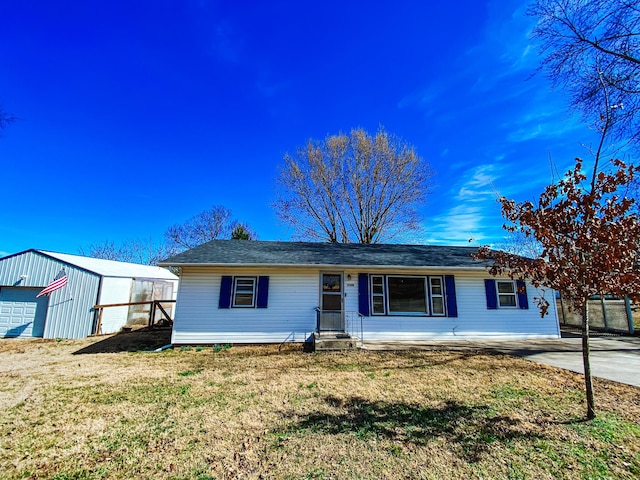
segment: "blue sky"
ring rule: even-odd
[[[561,172],[583,155],[593,132],[571,115],[560,92],[551,92],[543,75],[533,75],[540,60],[528,37],[534,19],[525,16],[527,2],[466,0],[457,2],[392,1],[366,2],[321,1],[236,2],[172,0],[128,2],[59,2],[3,2],[0,6],[0,106],[20,118],[0,137],[0,255],[36,248],[72,253],[95,242],[161,238],[166,228],[216,204],[227,206],[238,220],[248,223],[262,240],[288,240],[292,233],[278,221],[271,207],[275,175],[285,153],[312,139],[362,126],[373,133],[380,125],[414,145],[437,173],[427,205],[422,208],[424,231],[415,241],[441,244],[498,243],[504,235],[495,192],[521,200],[533,198],[550,180],[549,154]]]

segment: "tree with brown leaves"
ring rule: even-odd
[[[277,179],[278,191],[273,207],[284,223],[293,227],[298,238],[341,243],[377,243],[397,238],[406,238],[407,232],[419,230],[419,217],[416,207],[424,201],[427,194],[431,172],[427,163],[418,155],[413,147],[380,129],[373,137],[362,129],[354,129],[348,134],[330,135],[321,142],[310,140],[293,155],[287,154]]]
[[[626,195],[627,187],[637,174],[640,168],[617,160],[612,161],[612,170],[607,173],[594,169],[589,184],[583,185],[588,178],[583,171],[583,160],[576,159],[575,168],[567,172],[562,180],[546,187],[536,203],[529,201],[518,203],[503,197],[499,199],[503,216],[509,223],[502,226],[507,230],[535,239],[543,249],[537,258],[526,258],[507,252],[493,250],[487,247],[479,248],[478,258],[492,258],[496,261],[490,269],[492,275],[507,275],[512,278],[525,278],[538,288],[549,288],[560,292],[564,301],[571,310],[582,314],[582,338],[588,420],[596,417],[589,357],[589,323],[588,298],[595,295],[636,296],[640,291],[640,272],[638,253],[640,246],[640,220],[633,209],[634,200]],[[536,299],[542,316],[546,315],[550,304],[543,296]]]

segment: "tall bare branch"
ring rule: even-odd
[[[212,240],[220,238],[230,238],[232,230],[235,225],[232,219],[232,212],[228,209],[222,206],[214,206],[209,209],[198,213],[182,224],[177,224],[169,227],[165,233],[165,238],[171,247],[177,251],[192,248]]]
[[[612,140],[629,140],[635,143],[640,142],[640,26],[640,0],[535,0],[528,12],[539,19],[532,36],[540,42],[540,49],[543,56],[542,68],[555,86],[562,88],[569,94],[571,105],[593,124],[598,123],[603,113],[603,104],[601,94],[604,86],[609,94],[609,105],[616,108],[615,115],[611,115],[610,135]]]
[[[294,155],[286,155],[277,180],[278,191],[273,205],[278,216],[286,223],[293,227],[298,238],[346,243],[376,243],[402,237],[408,231],[419,228],[418,206],[424,202],[428,191],[431,172],[428,164],[416,154],[414,148],[381,129],[373,137],[361,129],[353,129],[350,133],[327,136],[323,142],[311,140]]]

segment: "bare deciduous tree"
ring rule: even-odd
[[[105,241],[104,242],[91,244],[87,247],[80,247],[77,252],[81,255],[96,258],[110,260],[128,262],[131,260],[127,250],[121,246],[116,245],[113,241]]]
[[[214,206],[210,209],[199,213],[191,218],[183,224],[175,225],[167,229],[164,235],[167,242],[154,242],[152,238],[144,240],[130,240],[117,244],[112,241],[107,241],[93,244],[86,248],[79,248],[79,254],[92,257],[125,262],[154,265],[160,261],[187,249],[218,238],[233,238],[234,232],[242,238],[255,239],[256,235],[248,225],[231,220],[231,211],[221,206]]]
[[[232,211],[222,206],[214,206],[209,209],[198,213],[182,224],[170,226],[165,233],[165,237],[171,247],[177,250],[189,249],[212,240],[222,238],[230,238],[231,233],[236,224],[232,219]]]
[[[273,206],[278,216],[287,224],[293,227],[298,238],[345,243],[376,243],[406,236],[407,231],[419,229],[419,217],[416,207],[425,200],[431,175],[430,167],[415,151],[413,147],[380,128],[374,137],[361,129],[354,129],[348,134],[330,135],[320,142],[311,140],[292,155],[287,154],[277,180],[278,191]]]
[[[168,245],[161,243],[156,243],[150,238],[146,240],[137,240],[127,241],[117,245],[111,241],[105,241],[101,243],[95,243],[86,248],[79,248],[79,254],[96,258],[149,265],[155,265],[160,261],[170,256],[175,253]]]
[[[534,258],[538,258],[541,254],[543,249],[539,242],[536,241],[534,237],[526,235],[519,231],[514,231],[509,233],[502,242],[495,245],[496,249],[520,256],[533,259]]]
[[[603,115],[611,115],[612,124],[610,131],[613,140],[623,140],[640,141],[640,48],[640,0],[535,0],[529,10],[530,14],[538,18],[538,22],[533,31],[533,37],[539,41],[543,57],[542,68],[555,86],[560,87],[569,94],[571,105],[583,114],[593,124],[599,123]],[[602,94],[605,90],[609,92],[608,102],[603,102]],[[603,111],[605,104],[608,111]]]

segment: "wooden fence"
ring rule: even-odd
[[[92,309],[98,311],[98,318],[96,328],[95,330],[96,334],[101,334],[103,312],[105,308],[116,307],[126,307],[148,305],[149,307],[148,324],[149,327],[162,325],[173,325],[173,320],[162,304],[166,304],[169,303],[174,304],[177,300],[152,300],[154,301],[133,302],[112,304],[94,305]],[[158,320],[158,312],[160,317]]]

